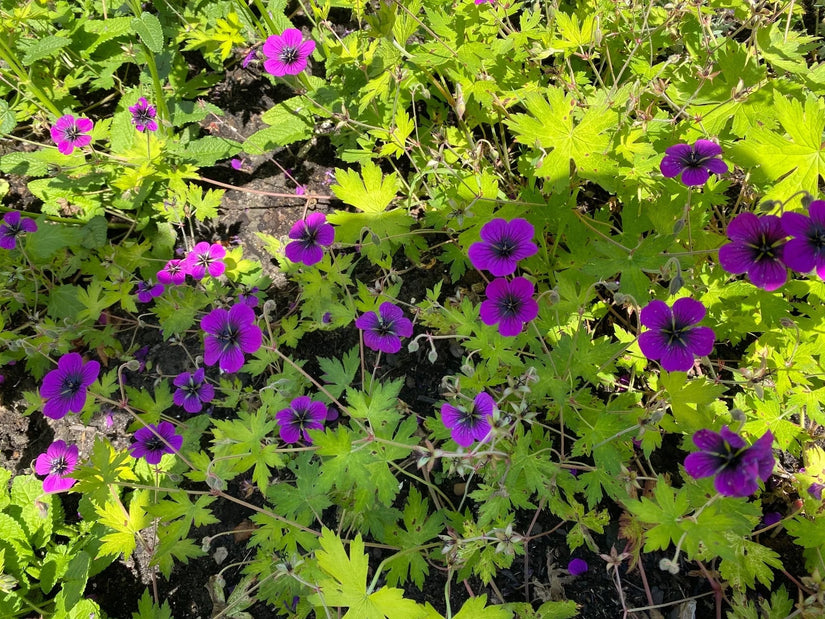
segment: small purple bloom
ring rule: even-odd
[[[697,479],[715,475],[714,487],[722,496],[737,497],[747,497],[758,491],[758,480],[766,481],[772,473],[775,461],[771,449],[773,437],[769,430],[749,448],[746,443],[740,436],[723,426],[719,433],[705,429],[697,431],[693,437],[694,444],[701,450],[688,455],[684,463],[687,473]]]
[[[259,303],[259,298],[253,294],[259,291],[258,287],[253,287],[250,291],[250,295],[240,294],[238,296],[238,302],[246,305],[253,309],[257,307]]]
[[[326,222],[324,213],[311,213],[305,219],[297,221],[290,230],[289,237],[292,241],[285,248],[285,255],[293,262],[299,262],[309,266],[319,263],[323,256],[323,247],[331,245],[334,240],[334,228]]]
[[[250,52],[248,52],[244,58],[241,63],[242,68],[247,68],[250,63],[255,60],[258,54],[258,50],[253,48]]]
[[[244,365],[244,353],[253,353],[261,347],[262,341],[262,333],[260,329],[255,323],[255,315],[253,310],[245,304],[237,303],[229,311],[219,308],[213,310],[201,320],[201,329],[206,332],[205,343],[204,363],[211,366],[218,362],[221,370],[225,372],[236,372]]]
[[[765,513],[762,520],[762,525],[765,527],[769,527],[781,521],[783,517],[781,513],[774,511]]]
[[[822,500],[822,494],[825,489],[825,485],[817,482],[813,482],[808,488],[807,491],[809,495],[813,498],[817,500]]]
[[[322,402],[312,401],[308,396],[300,396],[291,401],[289,408],[280,410],[275,416],[278,423],[280,436],[283,441],[290,444],[297,443],[303,437],[306,443],[311,445],[312,441],[307,431],[311,429],[323,429],[323,423],[328,417],[328,409]]]
[[[306,191],[306,187],[302,185],[297,185],[295,189],[295,192],[296,196],[301,196],[305,195]]]
[[[767,215],[759,217],[749,212],[743,212],[736,216],[728,225],[727,236],[733,241],[722,246],[719,250],[719,262],[726,271],[735,274],[747,273],[753,284],[768,291],[776,290],[784,284],[787,278],[787,271],[784,260],[786,234],[779,216]]]
[[[136,295],[139,302],[143,303],[147,303],[164,293],[165,287],[162,283],[152,284],[148,282],[139,281],[137,287],[137,291]]]
[[[355,326],[363,331],[365,345],[374,350],[392,354],[397,353],[401,347],[400,337],[411,337],[413,330],[412,322],[404,316],[402,309],[390,302],[385,302],[380,305],[378,315],[374,312],[367,312],[356,319]]]
[[[315,48],[315,42],[311,40],[304,41],[300,30],[291,28],[286,30],[280,35],[270,35],[263,45],[262,50],[267,59],[264,63],[265,70],[275,76],[296,75],[306,68],[308,59]]]
[[[485,224],[481,229],[480,234],[482,241],[473,243],[468,250],[468,255],[474,267],[480,270],[484,269],[489,271],[495,277],[509,275],[515,272],[518,262],[537,253],[537,246],[532,241],[534,234],[534,227],[524,219],[518,218],[508,221],[497,217]]]
[[[332,317],[331,312],[325,312],[323,316],[322,317],[322,322],[323,324],[327,324],[331,323],[332,319]]]
[[[665,371],[688,371],[693,365],[695,356],[704,356],[709,355],[714,345],[715,335],[711,328],[694,326],[704,318],[707,311],[701,302],[685,297],[674,302],[672,309],[662,300],[653,300],[641,310],[640,323],[650,329],[639,336],[639,344],[643,354],[650,360],[659,360]]]
[[[178,259],[173,259],[168,261],[162,270],[158,271],[157,276],[158,281],[165,285],[180,285],[184,283],[186,276],[189,272],[189,265],[184,260]]]
[[[86,118],[76,118],[70,114],[66,114],[56,121],[51,130],[51,137],[58,147],[59,152],[65,155],[70,155],[76,147],[79,148],[87,145],[91,143],[91,136],[87,134],[93,130],[93,122]]]
[[[492,397],[485,392],[480,392],[475,398],[472,405],[466,408],[462,407],[455,407],[446,403],[441,406],[441,414],[444,425],[451,430],[451,438],[462,447],[468,447],[475,440],[483,442],[491,430],[490,422],[495,408],[495,403]]]
[[[243,169],[244,161],[243,159],[238,158],[234,158],[230,160],[230,164],[232,168],[238,171],[240,171]]]
[[[487,285],[485,292],[487,299],[480,304],[480,316],[485,325],[499,324],[499,333],[503,336],[517,336],[522,330],[524,323],[531,321],[538,315],[538,303],[533,299],[534,287],[530,281],[522,277],[516,277],[511,281],[501,278],[495,279]]]
[[[80,412],[85,405],[87,387],[96,380],[100,369],[100,364],[94,360],[84,363],[80,353],[69,353],[64,355],[59,359],[57,369],[50,371],[44,378],[40,390],[40,394],[46,401],[43,411],[44,415],[53,419],[59,419],[63,417],[69,412]]]
[[[52,493],[68,490],[77,482],[68,475],[76,468],[78,457],[78,447],[74,445],[67,445],[62,439],[54,442],[48,447],[46,452],[39,455],[35,462],[35,472],[39,475],[47,475],[43,482],[43,492]]]
[[[571,576],[578,576],[583,574],[587,572],[589,568],[587,562],[584,560],[579,558],[575,558],[570,560],[568,564],[568,571]]]
[[[157,131],[158,126],[155,120],[156,112],[155,108],[142,96],[136,104],[128,108],[132,116],[132,121],[138,131],[143,132],[149,131],[153,132]]]
[[[817,274],[821,279],[825,279],[825,201],[817,200],[811,202],[809,206],[809,216],[793,212],[786,212],[782,214],[781,223],[784,232],[793,238],[784,245],[783,261],[786,266],[795,271],[802,273],[808,273],[815,269]]]
[[[203,404],[208,403],[214,398],[214,390],[213,386],[205,381],[205,373],[204,368],[199,368],[193,373],[184,372],[180,374],[174,379],[173,383],[177,388],[173,396],[174,403],[178,406],[182,406],[188,413],[200,413],[203,407]]]
[[[200,242],[189,252],[185,260],[188,264],[188,272],[194,279],[199,280],[205,276],[207,270],[212,277],[218,277],[224,272],[226,267],[222,260],[226,255],[226,249],[221,245],[216,243],[211,245],[207,242]]]
[[[6,212],[3,218],[3,223],[0,227],[0,248],[10,250],[15,248],[17,238],[23,234],[36,231],[37,227],[35,221],[29,218],[22,218],[21,213],[17,211]]]
[[[137,459],[143,457],[149,465],[157,465],[164,454],[178,452],[183,445],[183,436],[176,434],[174,424],[162,420],[158,425],[151,424],[136,431],[134,438],[136,442],[130,446],[130,454]]]
[[[727,164],[719,158],[722,152],[721,146],[708,140],[700,139],[692,147],[687,144],[677,144],[666,149],[666,154],[660,165],[661,173],[667,178],[672,178],[681,174],[681,182],[687,186],[700,186],[705,184],[709,177],[709,173],[724,174],[729,170]]]

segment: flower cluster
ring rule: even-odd
[[[732,497],[747,497],[758,491],[758,481],[766,481],[772,473],[775,462],[772,450],[773,435],[768,431],[749,447],[741,437],[724,425],[719,433],[704,428],[693,435],[693,442],[700,451],[689,454],[684,463],[687,473],[696,479],[715,476],[714,487],[720,495]]]
[[[87,388],[97,379],[100,367],[99,363],[93,360],[85,363],[79,353],[69,353],[64,355],[59,359],[57,368],[51,371],[44,377],[40,390],[40,396],[46,399],[43,410],[44,415],[53,419],[59,419],[63,417],[69,412],[80,412],[85,405]]]
[[[383,302],[379,308],[378,315],[374,312],[368,312],[358,317],[355,322],[355,326],[363,331],[365,345],[374,350],[392,354],[397,353],[401,347],[400,337],[410,337],[414,329],[411,321],[405,317],[401,308],[390,302]]]
[[[236,303],[228,311],[222,308],[216,308],[201,320],[201,329],[206,333],[205,342],[204,363],[211,366],[218,363],[221,370],[225,372],[236,372],[244,365],[244,353],[255,353],[262,344],[262,332],[256,324],[254,311],[244,303]]]
[[[650,329],[639,336],[639,345],[644,355],[650,360],[660,360],[662,367],[667,371],[687,371],[694,365],[694,356],[705,356],[711,353],[716,335],[710,327],[694,326],[705,317],[706,309],[701,302],[685,297],[674,302],[672,308],[662,301],[654,300],[641,310],[640,323]]]
[[[226,255],[226,249],[218,243],[199,242],[186,255],[183,259],[170,259],[157,274],[158,282],[165,285],[181,285],[185,282],[187,274],[197,281],[202,279],[208,274],[213,277],[219,277],[225,272],[226,266],[223,260]]]
[[[516,336],[522,331],[524,323],[531,321],[538,315],[538,305],[533,297],[535,290],[533,284],[525,278],[520,276],[508,281],[504,276],[513,274],[516,270],[519,261],[537,253],[538,249],[533,241],[534,227],[524,219],[518,218],[508,221],[500,218],[496,218],[485,224],[480,231],[481,241],[469,246],[468,255],[474,267],[480,270],[487,270],[497,278],[487,285],[485,292],[487,298],[480,306],[480,316],[485,325],[499,324],[499,333],[504,336]]]
[[[307,430],[319,430],[323,429],[325,421],[335,419],[338,414],[327,408],[323,402],[311,400],[308,396],[300,396],[290,401],[290,406],[277,412],[275,417],[278,424],[280,437],[285,443],[292,444],[299,442],[302,438],[308,444],[313,444]]]
[[[23,218],[20,212],[16,211],[12,211],[5,214],[3,218],[3,223],[0,227],[0,248],[10,250],[16,247],[17,238],[24,234],[37,231],[37,226],[34,220],[29,218]]]

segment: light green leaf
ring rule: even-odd
[[[131,24],[133,29],[138,35],[143,43],[148,47],[150,51],[156,54],[160,54],[163,50],[164,44],[163,31],[159,19],[154,15],[143,11],[140,17],[132,19]]]
[[[331,186],[332,190],[338,198],[364,212],[375,214],[383,212],[396,196],[398,181],[395,172],[384,177],[379,167],[371,161],[362,164],[362,175],[353,170],[336,169],[336,176],[337,184]]]
[[[16,127],[17,121],[16,116],[13,110],[11,110],[8,104],[4,99],[0,99],[0,134],[8,134]]]
[[[52,35],[41,38],[27,49],[22,59],[22,63],[28,67],[38,61],[53,55],[62,48],[67,46],[72,42],[69,38],[58,35]]]

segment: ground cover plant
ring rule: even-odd
[[[823,364],[825,245],[825,65],[820,61],[823,9],[818,2],[709,2],[430,0],[161,0],[150,2],[0,0],[0,130],[3,134],[0,242],[0,466],[0,615],[11,617],[317,617],[378,618],[818,617],[825,613],[825,386]]]

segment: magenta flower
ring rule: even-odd
[[[533,299],[534,287],[532,283],[523,277],[516,277],[511,281],[501,278],[495,279],[487,285],[485,292],[487,299],[480,304],[480,316],[485,325],[499,324],[499,333],[503,336],[516,336],[521,332],[524,324],[534,319],[538,314],[538,303]]]
[[[301,396],[292,400],[289,407],[278,411],[275,416],[279,426],[279,433],[282,440],[289,444],[297,443],[302,437],[306,443],[311,444],[312,440],[307,431],[311,429],[323,429],[323,423],[328,417],[329,411],[323,402],[313,401],[308,396]]]
[[[310,266],[319,262],[323,256],[323,247],[331,245],[334,240],[334,227],[327,223],[324,213],[311,213],[305,219],[297,221],[290,230],[289,237],[292,241],[285,248],[285,254],[292,262],[301,263]]]
[[[677,144],[666,149],[666,155],[660,164],[661,173],[667,178],[672,178],[681,174],[681,182],[687,186],[700,186],[705,184],[709,177],[709,173],[724,174],[729,170],[727,164],[719,158],[722,152],[721,146],[708,140],[700,139],[692,147],[687,144]]]
[[[236,372],[244,365],[244,353],[253,353],[259,349],[262,343],[262,333],[260,329],[255,323],[255,315],[253,310],[244,303],[236,303],[229,311],[219,308],[213,310],[201,320],[201,329],[206,332],[205,343],[204,363],[211,366],[218,363],[221,370],[225,372]]]
[[[136,104],[128,108],[132,116],[132,122],[140,133],[148,131],[155,132],[158,128],[157,122],[155,121],[156,111],[154,107],[142,96]]]
[[[134,436],[135,442],[130,447],[130,454],[137,459],[143,457],[149,465],[157,465],[164,454],[178,452],[182,446],[183,439],[181,435],[176,434],[174,424],[162,420],[158,425],[151,424],[136,431]]]
[[[205,373],[204,368],[199,368],[193,373],[183,372],[174,379],[173,383],[177,388],[173,396],[174,403],[178,406],[182,406],[187,413],[197,413],[201,412],[203,405],[210,402],[214,397],[214,389],[212,385],[205,381]]]
[[[10,250],[15,248],[17,238],[23,234],[36,231],[37,227],[35,221],[29,218],[22,218],[21,213],[17,211],[6,212],[3,218],[3,223],[0,227],[0,248]]]
[[[173,259],[168,261],[162,270],[158,271],[157,276],[158,281],[165,285],[180,285],[184,283],[186,276],[189,272],[189,263],[179,259]]]
[[[568,566],[568,571],[571,576],[578,576],[583,574],[587,572],[589,568],[587,563],[585,560],[578,558],[574,558],[569,561]]]
[[[258,50],[253,48],[252,50],[247,53],[243,60],[241,64],[242,68],[247,68],[250,63],[257,58]]]
[[[374,350],[392,354],[397,353],[401,347],[400,337],[411,337],[413,330],[412,322],[404,316],[402,309],[390,302],[385,302],[380,305],[378,314],[371,312],[363,313],[355,322],[355,326],[363,331],[365,345]]]
[[[265,70],[275,76],[296,75],[306,68],[308,59],[315,48],[315,42],[311,40],[303,41],[302,34],[300,30],[290,28],[285,30],[281,35],[272,35],[268,37],[262,48],[263,53],[268,58],[264,63]]]
[[[139,302],[143,303],[147,303],[159,296],[164,292],[165,288],[164,284],[160,283],[154,284],[147,282],[140,281],[137,285],[137,290],[136,295]]]
[[[684,463],[687,473],[697,479],[715,475],[714,486],[721,495],[732,497],[748,497],[758,490],[758,480],[766,481],[772,473],[775,461],[771,449],[773,437],[769,430],[749,448],[740,436],[723,426],[719,433],[705,429],[697,431],[693,437],[694,444],[701,450],[688,455]]]
[[[212,277],[218,277],[224,272],[226,267],[222,260],[226,255],[226,249],[221,245],[216,243],[211,245],[207,242],[201,242],[196,244],[192,250],[186,256],[185,261],[188,266],[188,272],[194,279],[199,280],[205,276],[207,270]]]
[[[55,420],[63,417],[69,412],[80,412],[85,405],[87,387],[96,380],[100,369],[100,364],[94,360],[84,363],[80,353],[69,353],[64,355],[59,359],[57,368],[49,372],[44,378],[40,390],[40,396],[46,399],[43,411],[44,415]]]
[[[68,490],[77,482],[68,475],[76,468],[78,457],[78,447],[74,445],[67,445],[62,439],[54,442],[48,447],[46,452],[39,455],[35,462],[35,472],[39,475],[47,475],[43,482],[43,492],[52,493]]]
[[[243,294],[239,294],[237,298],[239,303],[243,303],[253,309],[257,307],[259,303],[259,298],[255,295],[260,289],[256,286],[250,290],[248,295]]]
[[[58,119],[51,129],[51,137],[58,147],[59,152],[66,155],[70,155],[76,147],[80,148],[91,143],[91,136],[87,134],[93,130],[93,122],[86,118],[76,118],[72,114],[67,114]]]
[[[813,482],[807,489],[808,494],[813,498],[817,500],[822,500],[822,494],[825,489],[825,485],[817,482]]]
[[[825,201],[817,200],[811,202],[809,206],[809,216],[793,212],[786,212],[782,214],[781,223],[784,232],[793,238],[784,245],[783,261],[786,266],[795,271],[802,273],[808,273],[815,269],[817,274],[821,279],[825,279]]]
[[[753,284],[768,291],[776,290],[784,284],[787,278],[787,271],[784,259],[786,233],[779,217],[771,215],[758,217],[751,212],[742,212],[728,224],[727,235],[732,241],[719,248],[719,262],[726,271],[735,274],[746,273]]]
[[[639,336],[639,344],[643,354],[650,360],[659,360],[665,371],[688,371],[693,365],[695,356],[705,356],[711,353],[716,335],[710,327],[694,326],[705,317],[706,309],[702,303],[690,298],[681,298],[674,302],[672,309],[662,300],[653,300],[641,310],[640,323],[650,329]]]
[[[484,269],[489,271],[495,277],[509,275],[515,272],[518,262],[537,253],[537,247],[532,241],[534,234],[534,227],[524,219],[518,218],[508,221],[497,217],[485,224],[481,229],[480,234],[482,241],[473,243],[468,250],[468,255],[474,267],[480,270]]]
[[[441,414],[444,425],[451,430],[451,438],[462,447],[468,447],[475,440],[483,442],[491,430],[490,422],[495,408],[495,403],[492,397],[485,392],[480,392],[469,407],[455,407],[446,403],[441,406]]]

